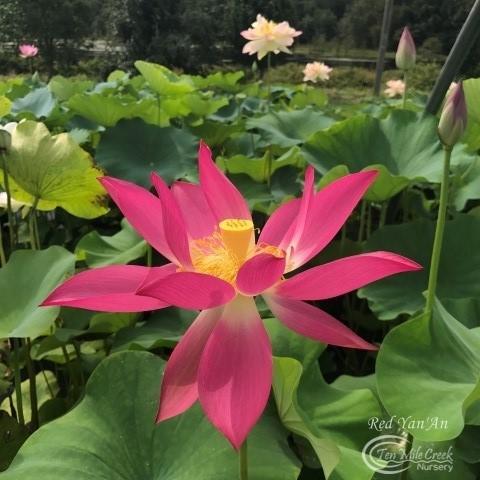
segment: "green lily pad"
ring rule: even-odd
[[[51,93],[48,87],[41,87],[34,90],[27,94],[25,97],[16,99],[13,103],[11,109],[11,113],[14,115],[19,115],[23,113],[31,113],[37,118],[47,118],[53,110],[56,104],[56,102]]]
[[[94,230],[81,238],[74,250],[78,260],[84,260],[89,267],[96,267],[119,264],[125,264],[144,256],[147,250],[147,244],[135,231],[125,219],[121,222],[122,228],[119,232],[111,236],[103,236]]]
[[[142,352],[123,352],[109,357],[100,364],[89,380],[84,398],[76,408],[63,417],[40,428],[23,446],[10,467],[3,475],[6,480],[47,478],[51,480],[71,478],[82,480],[97,478],[143,480],[189,480],[193,477],[203,480],[235,478],[238,474],[238,455],[206,419],[197,405],[182,415],[157,425],[154,421],[161,375],[165,362],[154,355]],[[249,440],[249,472],[251,480],[295,480],[299,473],[298,463],[289,451],[285,433],[274,416],[266,414],[251,434]]]
[[[462,140],[466,143],[471,151],[478,151],[480,148],[480,78],[470,79],[463,82],[463,84],[467,106],[468,119],[467,120],[467,128],[464,136]]]
[[[116,125],[120,120],[140,116],[149,110],[151,103],[138,101],[129,98],[127,99],[116,96],[107,96],[96,93],[80,93],[72,96],[68,101],[68,107],[75,113],[97,124],[109,127]]]
[[[437,135],[437,118],[432,116],[425,116],[404,110],[395,110],[387,118],[379,119],[364,115],[359,115],[337,123],[328,129],[314,134],[302,147],[306,159],[322,174],[339,165],[346,165],[351,173],[367,169],[378,169],[380,173],[379,178],[367,193],[366,198],[372,201],[385,201],[404,189],[411,182],[419,181],[440,182],[443,166],[443,151]],[[452,164],[474,161],[475,157],[467,153],[463,147],[455,147],[452,157]]]
[[[431,320],[427,315],[423,314],[400,325],[390,331],[384,339],[379,352],[376,366],[378,391],[383,403],[390,415],[397,415],[397,418],[411,418],[425,423],[407,422],[404,426],[416,439],[426,441],[439,441],[452,439],[460,435],[464,427],[464,417],[467,407],[480,399],[480,335],[464,326],[448,313],[437,300]],[[431,419],[439,418],[439,424],[433,428],[426,428],[422,425],[431,425]]]
[[[426,305],[423,293],[427,289],[430,258],[435,226],[433,222],[421,220],[406,224],[385,227],[375,232],[366,243],[365,251],[386,250],[407,256],[423,266],[423,270],[391,277],[364,287],[358,291],[359,298],[368,298],[370,307],[381,320],[391,320],[403,313],[412,315],[420,311]],[[440,262],[437,295],[441,299],[462,299],[480,296],[480,253],[477,240],[480,236],[480,219],[467,215],[462,215],[446,223],[442,254]]]
[[[15,251],[11,256],[8,262],[0,271],[0,303],[2,307],[2,314],[0,320],[0,338],[15,337],[23,338],[28,337],[34,338],[45,333],[55,320],[60,310],[60,307],[39,307],[40,303],[47,297],[49,293],[69,275],[73,273],[75,258],[69,251],[57,246],[53,246],[45,250],[37,251],[23,250]]]
[[[1,97],[0,95],[0,118],[5,116],[9,114],[11,110],[12,104],[12,103],[7,97],[2,95]]]
[[[211,88],[217,88],[226,91],[232,92],[237,91],[239,87],[238,83],[245,75],[243,71],[237,71],[235,72],[216,72],[205,77],[199,76],[192,76],[191,79],[196,88],[202,89]]]
[[[196,161],[198,145],[198,140],[188,131],[172,127],[161,128],[157,126],[145,124],[142,120],[134,119],[132,120],[123,120],[114,127],[106,130],[101,139],[97,149],[96,158],[99,163],[109,174],[141,185],[150,187],[150,172],[155,171],[168,182],[193,174],[196,170]]]
[[[247,174],[254,180],[258,182],[266,182],[268,175],[268,166],[269,156],[271,159],[271,174],[281,168],[289,165],[298,166],[303,166],[303,158],[298,147],[293,147],[278,158],[273,158],[273,154],[267,150],[262,158],[252,158],[239,154],[228,158],[224,157],[217,157],[216,161],[222,169],[231,174]]]
[[[31,121],[26,121],[18,124],[12,135],[12,147],[7,157],[7,167],[9,172],[11,192],[13,197],[17,200],[32,205],[37,198],[39,210],[52,210],[57,207],[61,207],[73,215],[84,218],[95,218],[109,211],[105,206],[105,191],[98,181],[98,177],[102,177],[102,171],[95,167],[89,154],[80,147],[66,132],[52,136],[44,124]],[[0,178],[3,183],[3,169]]]
[[[82,93],[92,88],[93,86],[93,81],[89,80],[75,80],[63,77],[63,76],[58,75],[53,77],[52,77],[48,84],[48,87],[55,97],[62,101],[66,101],[74,95],[78,93]]]
[[[162,347],[172,348],[176,345],[193,321],[197,314],[191,311],[183,310],[172,307],[154,312],[146,321],[121,329],[115,336],[112,351],[115,352],[125,350],[151,350]]]
[[[29,434],[27,427],[20,425],[15,418],[11,417],[4,411],[0,411],[0,472],[6,469],[15,455],[16,453],[27,438]]]
[[[321,374],[317,362],[318,355],[326,346],[295,334],[273,319],[266,319],[265,323],[271,338],[274,354],[282,356],[274,359],[274,371],[273,390],[280,417],[285,426],[294,433],[307,439],[320,460],[326,477],[332,480],[348,480],[352,478],[366,480],[373,478],[374,471],[370,470],[362,460],[361,451],[364,445],[374,434],[366,428],[370,416],[382,417],[382,412],[378,401],[373,393],[367,388],[359,388],[341,389],[326,383]]]
[[[195,90],[192,80],[187,75],[179,76],[164,66],[143,61],[135,61],[135,67],[137,68],[153,90],[159,94],[167,96],[187,94]]]
[[[246,123],[247,129],[257,129],[263,141],[268,145],[274,145],[284,148],[288,148],[305,142],[312,134],[328,127],[335,121],[326,116],[321,112],[310,107],[300,110],[271,112],[263,116],[248,119]]]

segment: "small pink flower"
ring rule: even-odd
[[[403,95],[405,91],[405,85],[404,81],[400,80],[390,80],[386,82],[387,87],[384,91],[384,93],[387,97],[392,98]]]
[[[307,63],[303,71],[304,75],[304,82],[310,81],[315,83],[319,80],[324,81],[329,80],[331,73],[333,69],[322,62],[315,61],[311,63]]]
[[[303,196],[286,202],[273,213],[257,238],[247,201],[214,162],[209,148],[201,142],[199,152],[199,185],[178,180],[171,188],[154,172],[151,179],[159,197],[127,181],[103,176],[101,182],[132,226],[156,249],[172,263],[152,268],[133,265],[117,265],[83,271],[59,286],[44,302],[44,306],[60,305],[101,311],[120,312],[146,311],[172,306],[201,311],[174,350],[164,371],[157,421],[163,421],[180,414],[199,401],[209,420],[236,448],[240,447],[264,410],[270,394],[272,378],[272,352],[269,338],[253,299],[260,294],[277,319],[296,333],[323,343],[369,350],[377,349],[329,314],[307,302],[335,297],[394,274],[417,270],[422,267],[409,259],[389,252],[379,251],[350,256],[292,274],[314,257],[333,240],[350,214],[377,176],[377,171],[364,171],[344,176],[316,192],[313,167],[307,167]]]
[[[257,54],[259,61],[270,52],[277,54],[281,52],[288,53],[292,52],[288,49],[293,43],[295,38],[303,33],[290,27],[289,23],[285,21],[278,23],[268,20],[258,13],[255,23],[253,22],[251,28],[241,32],[242,37],[250,41],[245,44],[242,52],[250,55]]]
[[[416,49],[414,41],[408,27],[405,27],[402,33],[398,46],[396,54],[396,64],[398,69],[405,71],[412,69],[415,65],[416,61]]]
[[[20,57],[25,58],[31,58],[35,57],[38,53],[38,49],[35,45],[31,44],[23,44],[19,46]]]

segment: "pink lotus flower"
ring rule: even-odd
[[[386,82],[387,87],[384,91],[384,93],[387,97],[392,98],[403,95],[405,91],[405,85],[404,81],[400,80],[390,80]]]
[[[315,61],[311,63],[307,63],[303,71],[304,75],[303,81],[310,81],[315,83],[319,80],[324,81],[329,80],[330,74],[333,69],[322,62]]]
[[[31,44],[23,44],[19,46],[20,57],[25,58],[31,58],[35,57],[38,53],[38,49],[35,45]]]
[[[241,32],[242,37],[250,41],[245,44],[242,52],[250,55],[257,54],[259,61],[270,52],[277,54],[281,52],[288,53],[292,52],[288,49],[293,43],[295,38],[303,33],[290,27],[289,23],[285,21],[278,23],[268,20],[258,13],[255,21],[250,28]]]
[[[313,167],[307,168],[303,196],[283,204],[271,216],[256,241],[252,219],[246,200],[213,162],[209,148],[201,142],[199,152],[199,185],[178,181],[170,189],[155,172],[151,177],[159,198],[144,189],[126,181],[105,177],[100,180],[126,218],[145,239],[171,262],[165,266],[150,268],[131,265],[103,267],[82,272],[69,279],[49,296],[42,305],[59,305],[112,312],[153,310],[172,305],[182,308],[202,310],[172,353],[164,373],[157,422],[179,415],[199,400],[208,418],[226,437],[235,448],[239,448],[262,413],[268,400],[272,378],[272,354],[269,339],[256,308],[254,297],[261,294],[274,315],[293,331],[318,341],[350,348],[377,349],[326,312],[305,302],[339,296],[390,275],[420,269],[419,265],[399,255],[380,251],[348,257],[309,269],[294,276],[289,274],[311,259],[332,240],[377,175],[377,171],[365,171],[345,176],[315,193]]]
[[[396,66],[401,70],[406,71],[411,69],[415,66],[416,60],[416,50],[415,43],[411,34],[408,27],[404,27],[397,49],[396,56]]]

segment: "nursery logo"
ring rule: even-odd
[[[371,469],[381,474],[397,474],[411,468],[422,471],[439,472],[452,472],[453,466],[452,446],[442,449],[433,448],[430,444],[421,444],[413,446],[404,436],[389,434],[375,437],[366,443],[362,451],[362,457],[365,464]]]

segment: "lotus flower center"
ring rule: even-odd
[[[219,226],[222,238],[226,246],[237,259],[240,264],[244,262],[249,250],[254,244],[254,226],[252,220],[240,219],[226,219],[219,223]]]
[[[193,240],[190,244],[190,249],[193,266],[196,272],[212,275],[234,284],[239,269],[245,261],[255,250],[254,226],[252,220],[240,219],[225,219],[219,224],[217,229],[209,236]]]

